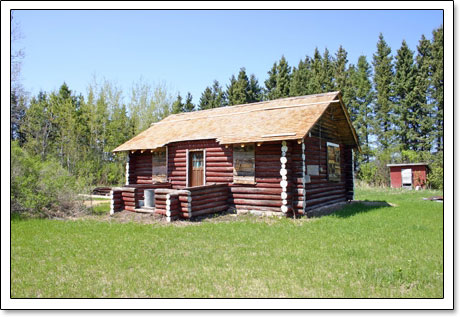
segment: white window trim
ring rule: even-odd
[[[334,143],[330,142],[327,142],[327,146],[338,147],[340,147],[339,144]]]

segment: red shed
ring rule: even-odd
[[[125,187],[112,189],[112,212],[124,210],[155,213],[165,215],[168,220],[175,218],[189,218],[204,214],[220,212],[232,207],[239,211],[307,215],[312,209],[353,199],[353,150],[359,150],[358,139],[339,92],[287,98],[171,115],[147,129],[132,139],[116,148],[114,152],[128,152]]]
[[[386,166],[390,167],[391,187],[394,188],[402,188],[400,187],[409,188],[415,188],[419,185],[422,189],[426,187],[426,182],[428,163],[405,163],[403,164],[389,164]]]

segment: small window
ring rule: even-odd
[[[253,144],[242,146],[238,145],[233,147],[233,183],[251,184],[255,184],[255,149]]]
[[[335,182],[339,182],[341,177],[340,158],[340,148],[338,144],[330,143],[328,141],[327,146],[327,166],[328,180],[331,181]]]
[[[162,149],[152,153],[152,181],[155,182],[166,182],[167,178],[167,168],[166,149]]]

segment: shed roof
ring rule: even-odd
[[[359,148],[358,139],[347,112],[341,100],[340,92],[331,92],[328,93],[279,99],[268,101],[224,107],[171,115],[160,121],[153,124],[146,130],[116,148],[113,152],[136,150],[155,149],[174,142],[207,139],[215,139],[221,144],[230,144],[303,139],[330,105],[335,104],[339,105],[343,112],[343,124],[350,139],[349,143]]]
[[[430,164],[422,162],[420,163],[405,163],[391,164],[387,164],[387,167],[396,167],[413,166],[427,166]]]

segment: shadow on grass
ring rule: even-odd
[[[331,211],[332,215],[338,218],[347,218],[359,214],[369,212],[388,207],[391,207],[391,205],[384,201],[362,201],[360,202],[355,202],[349,203],[339,209],[335,211]]]

